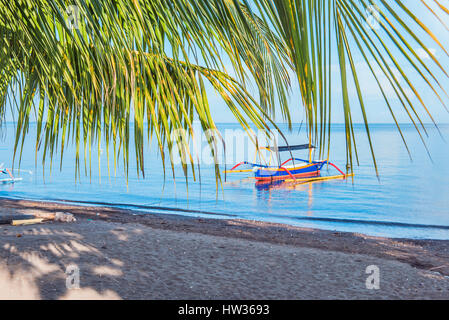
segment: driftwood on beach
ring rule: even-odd
[[[6,215],[0,216],[0,225],[5,225],[9,224],[15,226],[24,225],[28,225],[40,223],[47,221],[71,222],[75,222],[76,218],[71,213],[55,212],[57,213],[52,212],[36,211],[31,215]]]
[[[2,215],[4,216],[0,216],[0,225],[9,224],[10,224],[14,221],[21,220],[33,219],[35,217],[32,215]]]

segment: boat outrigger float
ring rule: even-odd
[[[9,169],[1,169],[0,167],[0,184],[5,184],[14,183],[22,180],[22,178],[15,178]],[[3,173],[4,175],[8,175],[8,178],[2,178]]]
[[[230,170],[225,171],[225,173],[235,173],[254,172],[254,179],[259,183],[284,182],[301,183],[337,179],[345,179],[354,174],[346,174],[334,164],[326,160],[312,161],[312,151],[315,147],[309,144],[280,147],[263,147],[256,151],[256,159],[258,154],[260,159],[261,157],[260,151],[265,150],[270,152],[270,163],[267,165],[252,163],[245,161],[239,163]],[[298,158],[291,158],[281,163],[279,155],[279,152],[288,152],[295,151],[298,150],[309,150],[309,160],[306,160]],[[329,165],[335,168],[340,174],[333,176],[321,176],[321,171],[324,165]],[[271,161],[271,155],[275,152],[277,153],[279,165],[275,166],[270,165]],[[250,166],[250,169],[238,169],[238,168]]]

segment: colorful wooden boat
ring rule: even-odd
[[[311,161],[311,151],[309,154],[309,160],[307,160],[296,158],[291,158],[276,166],[258,164],[245,161],[236,165],[230,170],[225,171],[225,173],[253,172],[256,183],[266,183],[283,181],[296,182],[301,183],[305,181],[316,181],[313,178],[319,177],[320,181],[327,180],[326,177],[320,177],[321,172],[324,165],[329,165],[334,167],[341,175],[328,177],[334,179],[345,178],[348,176],[335,165],[327,160]],[[272,148],[274,147],[269,147],[261,148],[258,152],[263,149],[272,152],[277,151],[277,153],[281,152],[310,149],[315,148],[308,144],[303,145],[291,146]],[[237,169],[242,166],[250,166],[252,169]],[[278,157],[280,163],[280,157]]]

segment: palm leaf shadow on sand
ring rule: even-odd
[[[285,299],[312,298],[413,298],[422,297],[445,298],[449,283],[441,275],[449,275],[449,241],[423,240],[419,241],[370,237],[359,234],[343,233],[284,226],[276,224],[238,220],[220,220],[191,218],[178,216],[141,214],[113,208],[82,207],[24,201],[0,200],[2,212],[14,210],[21,213],[39,210],[47,212],[63,211],[75,213],[79,221],[73,224],[52,223],[22,227],[1,227],[0,272],[4,291],[13,288],[20,298],[61,299],[67,298],[112,299]],[[365,269],[368,264],[379,264],[383,273],[382,292],[368,292],[364,287]],[[80,270],[80,290],[67,290],[65,269],[70,265],[77,265]]]

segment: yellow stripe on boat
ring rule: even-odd
[[[312,178],[296,179],[286,179],[285,182],[291,182],[301,184],[299,183],[304,183],[320,181],[332,180],[339,179],[344,179],[348,177],[352,177],[355,175],[352,173],[350,174],[344,175],[328,176],[318,177]]]
[[[247,169],[245,170],[228,170],[222,172],[224,173],[242,173],[253,172],[253,169]]]

